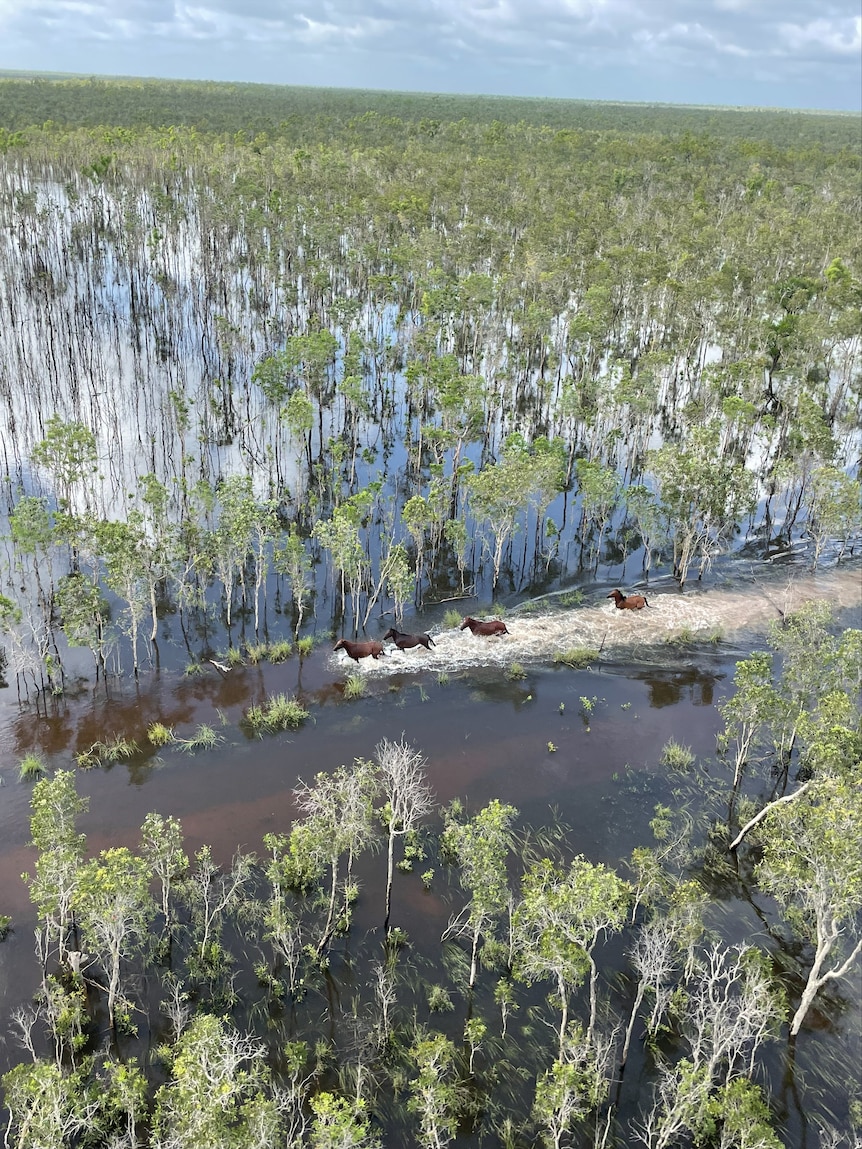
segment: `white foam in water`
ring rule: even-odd
[[[617,610],[611,600],[528,615],[516,609],[504,617],[510,635],[478,638],[466,630],[451,629],[431,634],[436,644],[429,652],[422,647],[401,651],[387,643],[387,654],[376,661],[368,657],[355,664],[342,651],[334,656],[337,666],[371,676],[426,670],[435,674],[485,666],[508,667],[513,661],[527,664],[552,663],[556,654],[574,647],[601,649],[605,655],[655,653],[672,641],[704,642],[717,638],[743,642],[766,632],[768,623],[812,600],[829,599],[837,609],[862,608],[862,584],[858,568],[814,573],[800,573],[789,577],[740,577],[717,588],[679,590],[671,586],[646,591],[650,606],[639,611]]]

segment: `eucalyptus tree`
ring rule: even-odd
[[[17,1065],[2,1077],[5,1105],[9,1113],[4,1143],[9,1149],[47,1149],[72,1144],[83,1135],[93,1131],[103,1100],[99,1092],[91,1086],[85,1068],[69,1072],[52,1062],[37,1060]]]
[[[851,538],[862,530],[862,484],[839,468],[825,465],[817,468],[812,472],[804,501],[806,532],[812,543],[812,565],[815,570],[827,544],[833,540],[839,543],[838,561],[842,557]]]
[[[411,1082],[408,1109],[417,1116],[422,1136],[422,1144],[430,1149],[444,1149],[454,1138],[458,1127],[459,1093],[454,1077],[455,1047],[442,1033],[418,1035],[410,1051],[410,1056],[418,1071],[416,1078]]]
[[[643,484],[634,484],[624,489],[623,496],[627,513],[633,517],[636,529],[643,548],[643,557],[642,564],[644,572],[648,574],[651,568],[653,553],[661,548],[667,537],[667,521],[656,495]]]
[[[287,575],[290,580],[292,600],[297,619],[293,634],[298,638],[304,616],[306,598],[312,588],[312,564],[304,543],[297,526],[294,522],[286,539],[274,550],[273,561],[276,570]]]
[[[856,759],[847,773],[816,778],[794,802],[774,803],[758,829],[758,841],[763,855],[755,870],[760,887],[780,903],[792,932],[815,951],[799,1003],[790,1025],[790,1034],[796,1037],[818,992],[829,983],[847,976],[862,955],[862,934],[859,927],[859,915],[862,908],[862,859],[858,845],[862,839],[862,796],[851,772],[858,769],[862,759],[857,745]]]
[[[621,490],[620,480],[615,470],[599,462],[579,459],[576,464],[576,473],[582,513],[581,524],[581,540],[582,548],[589,531],[598,532],[593,548],[596,570],[600,559],[604,536],[619,501]]]
[[[559,460],[552,454],[531,452],[520,435],[512,435],[508,440],[496,465],[485,467],[467,480],[471,510],[478,523],[488,522],[493,539],[491,551],[493,570],[492,588],[496,588],[502,564],[503,554],[516,529],[519,517],[532,502],[542,502],[558,490],[560,481]]]
[[[219,955],[217,939],[225,917],[241,906],[246,888],[252,879],[253,857],[237,852],[229,870],[224,870],[213,860],[211,847],[204,845],[195,854],[195,863],[178,889],[179,896],[191,909],[196,930],[196,957],[201,966],[215,966]]]
[[[744,466],[722,458],[718,453],[719,433],[715,424],[693,428],[687,446],[669,444],[649,453],[647,467],[655,477],[661,502],[672,528],[674,573],[681,585],[685,583],[691,563],[699,560],[701,576],[708,568],[714,556],[724,548],[741,518],[753,504],[754,479]]]
[[[16,558],[19,562],[25,556],[32,558],[32,571],[36,581],[40,602],[45,606],[45,589],[42,585],[42,568],[46,568],[49,578],[48,595],[53,590],[53,574],[52,551],[55,543],[52,519],[44,498],[33,496],[23,496],[18,500],[9,516],[10,533]]]
[[[59,614],[61,626],[70,647],[85,646],[92,651],[97,670],[104,668],[106,648],[108,641],[108,621],[110,617],[110,607],[98,584],[79,571],[60,577],[54,592],[54,603]]]
[[[388,837],[387,850],[387,873],[384,928],[388,932],[391,908],[391,896],[394,868],[394,850],[396,838],[414,835],[422,820],[434,808],[434,799],[427,782],[427,761],[420,752],[410,747],[403,739],[397,743],[385,738],[375,748],[376,766],[385,803],[380,813]]]
[[[74,421],[64,422],[58,414],[54,414],[47,421],[44,437],[32,447],[31,456],[34,463],[48,471],[53,480],[59,507],[65,511],[73,511],[73,495],[77,486],[96,473],[97,465],[97,453],[96,440],[92,431],[82,423]],[[93,499],[90,489],[84,487],[84,508],[88,510]]]
[[[777,1032],[780,1000],[771,984],[764,955],[751,946],[729,949],[713,946],[704,951],[674,998],[674,1020],[687,1046],[687,1056],[662,1068],[654,1103],[634,1132],[638,1142],[652,1149],[667,1149],[685,1139],[700,1140],[719,1128],[724,1149],[738,1146],[750,1149],[778,1149],[780,1143],[771,1128],[761,1091],[751,1080],[760,1046]]]
[[[329,866],[330,877],[326,919],[316,947],[318,955],[327,948],[338,925],[336,909],[341,857],[347,853],[347,871],[344,881],[344,919],[349,922],[349,905],[354,895],[351,887],[352,865],[355,856],[370,845],[373,839],[373,800],[376,788],[373,764],[358,760],[349,768],[342,766],[332,774],[318,773],[312,786],[302,782],[295,792],[297,806],[304,816],[303,825],[306,838],[305,847],[316,860]]]
[[[310,1149],[379,1149],[381,1142],[379,1134],[373,1129],[364,1099],[346,1099],[325,1090],[313,1095],[310,1101],[313,1117],[310,1139]]]
[[[278,1142],[281,1123],[277,1105],[271,1094],[264,1045],[258,1040],[239,1033],[226,1021],[208,1014],[199,1014],[190,1023],[170,1052],[170,1078],[156,1091],[151,1142],[154,1149],[204,1149],[216,1145],[229,1149],[267,1149]]]
[[[150,870],[148,862],[124,847],[106,849],[81,866],[72,902],[88,944],[98,950],[101,963],[108,977],[107,1004],[110,1028],[116,1033],[117,1009],[121,985],[120,977],[121,965],[144,941],[155,908],[149,893]],[[129,1019],[124,1009],[124,1020],[128,1025]]]
[[[66,958],[68,933],[75,927],[75,901],[86,844],[86,836],[76,831],[77,818],[88,809],[90,800],[77,796],[73,771],[58,771],[53,778],[43,778],[35,784],[31,798],[31,840],[38,852],[33,880],[26,873],[22,878],[29,886],[30,896],[42,920],[37,936],[37,950],[45,974],[53,943],[56,942],[58,958],[62,963]]]
[[[109,588],[125,601],[128,618],[128,633],[131,643],[133,666],[136,677],[139,669],[138,638],[141,624],[148,607],[151,613],[152,625],[151,635],[155,634],[157,627],[156,587],[161,575],[151,560],[149,545],[141,513],[133,510],[125,521],[90,520],[88,524],[105,567],[105,580]]]
[[[468,986],[472,991],[477,977],[480,939],[492,936],[495,918],[503,912],[509,900],[509,888],[506,867],[511,845],[511,827],[518,814],[517,808],[494,799],[467,822],[459,822],[451,809],[447,815],[441,845],[445,855],[453,859],[459,867],[460,884],[471,895],[467,907],[448,925],[443,938],[465,934],[470,938],[471,961]]]
[[[341,604],[344,611],[349,588],[354,628],[358,627],[359,599],[366,580],[367,567],[365,553],[359,534],[359,516],[354,505],[347,503],[335,509],[330,519],[317,521],[312,530],[312,536],[325,550],[329,551],[334,575],[337,571],[340,578]]]
[[[620,931],[625,924],[632,891],[630,886],[613,871],[601,864],[595,865],[580,856],[572,861],[567,870],[556,866],[548,859],[543,859],[531,866],[523,876],[521,898],[515,909],[513,926],[516,939],[515,975],[528,983],[549,978],[555,982],[560,1007],[559,1048],[562,1061],[572,991],[589,975],[589,1021],[586,1038],[590,1041],[595,1031],[598,1006],[598,968],[593,954],[602,937]]]
[[[611,1127],[611,1113],[607,1115],[602,1130],[600,1108],[607,1097],[612,1077],[614,1044],[612,1040],[596,1040],[588,1035],[579,1023],[571,1023],[565,1036],[563,1056],[537,1078],[533,1106],[533,1118],[541,1129],[543,1138],[549,1149],[561,1149],[564,1140],[591,1115],[595,1114],[595,1130],[593,1144],[599,1149],[607,1145]]]
[[[161,889],[161,907],[163,918],[163,929],[170,937],[175,916],[172,903],[172,895],[178,883],[182,882],[188,872],[189,860],[183,848],[183,833],[181,823],[170,814],[166,817],[155,812],[150,812],[146,816],[141,829],[141,852],[153,875],[158,879]]]
[[[331,397],[330,392],[332,385],[338,341],[330,330],[319,328],[301,335],[289,336],[284,351],[285,361],[292,373],[303,382],[308,396],[316,401],[318,416],[318,458],[322,463],[324,446],[323,415]]]
[[[230,634],[234,589],[238,579],[245,595],[245,575],[247,559],[252,547],[252,539],[257,517],[257,506],[253,494],[251,477],[247,475],[231,475],[218,486],[218,522],[213,537],[214,561],[223,587],[227,627]]]

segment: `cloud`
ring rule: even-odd
[[[862,29],[857,0],[192,0],[0,0],[0,67],[92,72],[125,70],[135,74],[348,85],[567,95],[597,98],[674,99],[690,102],[762,102],[795,106],[817,104],[858,108],[862,86]],[[97,66],[110,58],[117,62],[114,68]],[[750,90],[771,97],[751,100]],[[737,99],[743,84],[748,99]]]

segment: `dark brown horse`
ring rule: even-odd
[[[505,623],[499,620],[477,620],[469,616],[464,618],[459,629],[462,630],[469,628],[471,632],[474,636],[487,636],[509,634]]]
[[[616,589],[605,597],[614,599],[616,608],[626,610],[638,610],[650,605],[645,596],[640,594],[623,595],[619,589]]]
[[[382,643],[375,641],[365,641],[355,642],[343,638],[338,641],[333,649],[337,651],[343,648],[350,658],[358,662],[360,658],[370,656],[376,660],[380,655],[385,653]]]
[[[414,634],[401,632],[394,628],[390,628],[383,637],[382,641],[392,640],[399,651],[401,651],[419,646],[424,646],[427,650],[436,645],[430,635],[426,633],[422,634]]]

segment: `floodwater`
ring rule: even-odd
[[[813,575],[792,567],[771,570],[738,562],[724,566],[711,583],[679,591],[670,581],[649,586],[649,609],[618,612],[599,587],[579,605],[561,605],[560,595],[534,601],[506,614],[510,635],[486,640],[430,621],[404,623],[405,629],[430,629],[437,644],[356,664],[322,644],[307,659],[221,671],[211,666],[194,678],[170,670],[130,679],[85,684],[43,718],[16,701],[13,687],[0,692],[0,909],[14,918],[14,930],[0,948],[0,1019],[31,998],[39,977],[33,950],[34,915],[20,873],[33,868],[34,852],[27,846],[30,786],[17,780],[17,764],[27,751],[38,750],[52,769],[73,767],[74,752],[120,734],[142,747],[129,761],[106,768],[78,771],[78,789],[91,803],[80,825],[92,854],[110,845],[136,846],[143,817],[152,810],[181,819],[189,853],[208,842],[222,864],[238,849],[261,853],[263,835],[290,829],[296,783],[373,753],[380,739],[404,737],[425,754],[438,804],[461,797],[474,812],[494,796],[519,808],[521,826],[546,827],[557,819],[566,825],[566,850],[622,869],[633,847],[651,844],[648,822],[656,802],[672,800],[660,759],[663,746],[671,737],[691,747],[701,761],[712,760],[721,723],[715,704],[729,694],[736,659],[762,643],[767,623],[811,598],[831,598],[847,625],[859,625],[860,571],[849,567]],[[833,1015],[816,1013],[816,1024],[803,1031],[797,1051],[798,1079],[779,1101],[787,1145],[818,1145],[803,1116],[813,1100],[841,1113],[845,1101],[820,1094],[829,1087],[816,1067],[859,1054],[859,997],[850,985]],[[392,921],[435,947],[452,911],[453,892],[435,884],[426,892],[416,874],[396,878]],[[257,739],[239,723],[247,705],[280,691],[300,696],[312,717],[297,731]],[[377,855],[361,862],[362,889],[348,947],[379,930],[385,860]],[[146,749],[146,728],[157,719],[185,738],[202,722],[216,727],[223,742],[192,755],[175,746]],[[727,901],[722,929],[730,937],[762,930],[750,907]],[[578,670],[554,664],[554,654],[575,646],[602,649],[590,668]],[[343,695],[345,672],[362,674],[367,693],[352,701]],[[0,1072],[21,1055],[3,1026]],[[768,1070],[777,1090],[784,1069],[777,1059]],[[635,1064],[625,1088],[640,1088]],[[510,677],[511,663],[521,663],[524,677]]]

